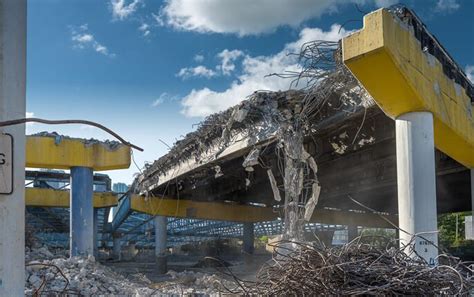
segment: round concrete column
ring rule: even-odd
[[[167,244],[167,218],[163,216],[157,216],[154,218],[155,236],[155,255],[157,267],[157,273],[167,273],[167,248],[166,250]]]
[[[471,192],[471,229],[473,233],[474,231],[474,169],[470,169],[470,174]]]
[[[251,223],[243,223],[243,251],[248,254],[253,254],[254,250],[254,223],[250,222]]]
[[[94,226],[93,203],[93,171],[91,168],[83,167],[71,167],[70,184],[71,184],[70,197],[70,256],[82,256],[93,255],[94,251]]]
[[[410,234],[400,231],[400,244],[406,247],[405,251],[415,257],[416,253],[411,253],[411,248],[429,263],[435,265],[438,250],[434,245],[438,244],[437,227],[437,217],[436,196],[434,143],[433,126],[433,115],[428,112],[412,112],[399,116],[396,120],[396,144],[397,166],[398,202],[399,222],[399,227]],[[418,234],[415,240],[411,241],[413,235]]]
[[[348,225],[347,228],[348,242],[350,242],[359,236],[358,231],[358,226],[352,225]]]
[[[93,208],[93,245],[94,253],[93,253],[95,258],[98,259],[99,254],[98,235],[98,229],[99,209]]]
[[[111,236],[113,236],[113,249],[112,253],[114,258],[120,261],[121,259],[121,235],[116,233],[115,233]]]

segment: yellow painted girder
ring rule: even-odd
[[[456,83],[444,74],[441,63],[428,53],[422,51],[420,43],[409,29],[386,10],[380,9],[365,16],[363,29],[353,33],[342,40],[344,62],[355,76],[372,96],[383,111],[389,116],[394,119],[405,113],[415,111],[428,111],[432,113],[434,118],[434,134],[435,144],[437,148],[467,167],[474,168],[474,123],[473,108],[464,88]]]
[[[56,145],[54,137],[44,136],[28,136],[26,143],[26,167],[35,168],[66,169],[77,166],[88,167],[98,171],[129,168],[131,160],[131,154],[130,147],[120,144],[112,150],[102,143],[95,143],[87,144],[84,139],[63,138]]]
[[[26,206],[41,207],[55,207],[66,208],[70,207],[70,197],[69,190],[61,190],[38,188],[25,188],[25,202]],[[118,202],[118,198],[116,194],[109,192],[94,192],[93,197],[93,204],[94,208],[100,208],[117,206]]]
[[[156,215],[172,217],[190,218],[212,220],[239,222],[259,222],[276,220],[279,215],[272,208],[266,207],[259,207],[247,205],[241,205],[218,202],[199,202],[188,200],[181,200],[155,197],[151,198],[146,198],[136,195],[132,195],[131,200],[131,208],[132,210],[152,215]],[[311,222],[330,224],[344,224],[359,226],[382,227],[393,227],[379,216],[374,214],[349,212],[345,211],[336,211],[321,209],[316,209],[312,215]],[[398,220],[394,217],[385,217],[396,225]]]
[[[273,212],[272,208],[233,204],[217,202],[198,202],[190,200],[183,200],[160,198],[153,197],[147,199],[141,196],[136,195],[132,195],[131,200],[131,209],[140,212],[152,215],[156,215],[173,217],[190,218],[214,220],[240,222],[247,222],[268,221],[276,219],[277,215]]]

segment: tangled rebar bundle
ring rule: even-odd
[[[273,260],[259,271],[256,282],[251,282],[240,280],[235,280],[235,288],[228,288],[229,292],[241,294],[264,296],[295,296],[332,295],[336,296],[355,295],[414,295],[433,296],[438,295],[461,296],[468,296],[472,288],[471,269],[456,258],[444,254],[439,256],[440,265],[430,266],[421,258],[411,255],[407,255],[402,248],[398,248],[398,240],[377,236],[377,241],[384,240],[385,246],[373,245],[374,236],[362,236],[341,247],[326,248],[320,243],[304,243],[292,241],[282,241],[274,244],[275,250]]]

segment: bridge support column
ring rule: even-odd
[[[254,250],[254,223],[250,222],[251,223],[243,223],[243,249],[244,253],[251,254],[253,254]]]
[[[350,242],[355,239],[355,238],[359,236],[358,231],[358,226],[350,225],[347,226],[348,236],[348,242]]]
[[[113,236],[113,247],[112,254],[114,258],[115,259],[119,261],[121,260],[121,237],[119,234],[115,233],[111,236]]]
[[[12,187],[7,187],[0,196],[0,296],[23,296],[25,284],[25,256],[24,252],[25,224],[25,125],[17,125],[1,128],[0,133],[9,133],[13,138],[12,161]],[[27,5],[25,0],[0,0],[0,121],[6,121],[25,117],[25,93],[26,71],[26,17]],[[11,170],[4,168],[3,154],[0,158],[1,182],[5,182],[4,174]],[[7,147],[4,151],[0,151],[0,153],[7,154]]]
[[[437,215],[436,198],[434,142],[433,125],[433,115],[428,112],[411,112],[399,116],[396,120],[396,143],[397,165],[398,204],[399,216],[399,227],[410,234],[400,231],[400,244],[406,247],[405,251],[412,256],[417,256],[409,250],[413,250],[429,263],[435,265],[435,260],[438,254],[438,250],[433,244],[437,245],[438,241],[437,230]],[[413,234],[420,234],[423,238],[418,236],[411,242]]]
[[[93,255],[94,251],[94,237],[93,194],[93,171],[91,168],[83,167],[71,167],[71,178],[70,202],[70,256],[82,256]]]
[[[474,234],[474,168],[472,169],[470,169],[470,174],[471,192],[471,211],[472,209],[471,218],[471,222],[472,224],[471,229]]]
[[[167,272],[167,248],[166,250],[167,244],[167,217],[161,216],[157,216],[154,218],[155,238],[155,254],[157,270],[158,273],[163,273],[163,274]]]
[[[93,238],[94,256],[97,260],[98,258],[98,252],[99,248],[98,243],[98,212],[99,210],[95,208],[93,208]]]

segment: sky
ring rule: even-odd
[[[168,152],[168,147],[194,129],[209,114],[223,110],[238,103],[256,90],[287,90],[291,81],[267,75],[298,69],[297,60],[287,53],[296,53],[304,42],[315,40],[338,40],[350,32],[362,28],[362,15],[378,8],[400,3],[396,0],[183,0],[28,0],[27,73],[27,116],[51,119],[87,119],[103,124],[134,144],[143,147],[146,151],[133,153],[134,164],[128,169],[103,172],[110,175],[114,182],[130,183],[146,162],[152,162]],[[404,0],[403,4],[413,9],[472,80],[474,76],[474,0]],[[43,131],[54,131],[69,136],[104,140],[114,138],[95,128],[82,125],[50,126],[39,124],[27,124],[27,134]]]

